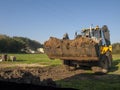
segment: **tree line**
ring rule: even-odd
[[[10,36],[0,34],[0,53],[29,53],[29,50],[33,50],[36,51],[38,47],[39,48],[43,48],[43,44],[39,43],[38,41],[32,40],[26,37],[18,37],[16,36],[12,37],[8,37]],[[113,50],[112,51],[113,54],[118,54],[119,53],[120,55],[120,43],[113,43],[112,46]]]
[[[15,37],[10,37],[6,35],[0,35],[0,53],[25,53],[30,51],[28,50],[32,50],[36,51],[38,47],[39,48],[43,47],[43,45],[37,41],[29,39],[29,38],[24,37],[20,37],[14,36]]]
[[[115,43],[113,44],[112,45],[112,49],[113,47],[112,52],[114,54],[120,54],[120,43]]]

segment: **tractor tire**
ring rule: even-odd
[[[100,62],[99,60],[99,65],[102,69],[101,72],[103,73],[107,73],[110,65],[111,65],[109,59],[109,57],[105,55],[102,55]]]
[[[109,67],[107,68],[111,68],[112,66],[112,55],[110,51],[109,50],[106,54],[106,55],[108,59],[109,64],[108,65]]]
[[[72,61],[70,60],[63,60],[63,64],[66,69],[66,70],[71,71],[75,70],[75,66],[72,65]]]
[[[91,68],[93,72],[97,73],[98,74],[106,74],[111,67],[112,65],[112,55],[110,51],[109,51],[107,52],[106,53],[106,54],[100,56],[100,61],[98,62],[98,66],[94,66]]]

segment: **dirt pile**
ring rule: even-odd
[[[35,87],[41,87],[39,86],[45,87],[45,86],[54,88],[56,89],[61,88],[61,86],[56,84],[55,81],[58,80],[63,79],[67,77],[69,77],[77,73],[79,73],[79,71],[76,71],[72,72],[68,71],[63,67],[65,66],[60,65],[62,66],[55,66],[42,68],[38,67],[34,68],[36,67],[32,68],[33,67],[29,68],[31,67],[21,68],[22,67],[13,68],[1,68],[0,71],[0,83],[1,81],[3,82],[7,82],[6,84],[5,83],[3,87],[1,83],[0,84],[0,88],[4,88],[8,85],[7,83],[13,83],[17,86],[15,87],[19,87],[21,85],[25,86],[24,85],[26,84],[31,87],[32,84],[34,88]],[[80,71],[81,73],[83,72],[81,71]],[[10,85],[12,84],[8,84]]]
[[[85,37],[80,37],[73,40],[68,40],[68,39],[66,40],[58,39],[54,37],[50,37],[50,39],[44,43],[44,46],[45,52],[50,58],[55,57],[62,57],[66,56],[65,57],[69,56],[74,57],[93,56],[97,56],[96,50],[98,50],[98,44],[96,42],[89,38]]]
[[[31,67],[28,67],[24,68],[20,67],[12,68],[1,68],[0,71],[0,80],[2,80],[9,81],[9,80],[19,83],[27,83],[36,84],[40,85],[42,81],[45,82],[45,80],[49,79],[49,82],[51,78],[53,81],[63,79],[67,77],[69,77],[76,74],[80,73],[84,73],[86,71],[82,70],[78,70],[72,71],[65,70],[67,69],[63,66],[65,65],[60,65],[58,66],[54,66],[46,67],[40,68],[42,67],[33,67],[35,68]]]

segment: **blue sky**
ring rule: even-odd
[[[44,43],[44,41],[48,40],[50,36],[53,36],[58,38],[62,38],[64,33],[68,33],[71,40],[72,38],[73,40],[75,31],[79,31],[83,28],[89,28],[92,23],[93,25],[94,26],[99,25],[101,28],[103,25],[107,25],[110,31],[111,36],[111,41],[112,43],[116,42],[120,42],[120,0],[0,0],[0,34],[5,34],[9,36],[18,36],[27,37],[31,39],[39,41],[40,43]]]

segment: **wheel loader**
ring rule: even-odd
[[[74,68],[79,68],[81,66],[90,66],[92,70],[96,73],[107,73],[109,70],[112,64],[112,46],[110,40],[110,33],[108,28],[107,25],[103,25],[101,28],[98,26],[94,27],[90,26],[90,28],[84,29],[82,29],[80,34],[79,35],[76,31],[75,36],[75,38],[71,40],[69,38],[68,34],[66,33],[63,38],[59,39],[55,37],[50,37],[49,40],[44,42],[44,50],[47,55],[50,59],[58,59],[63,60],[63,63],[67,69],[72,70],[76,69]]]

